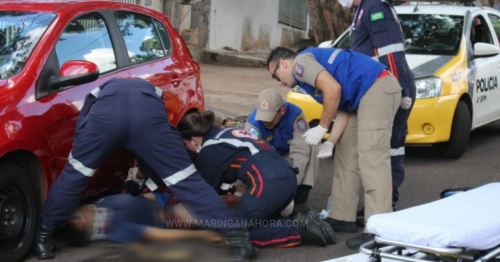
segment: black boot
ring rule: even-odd
[[[302,185],[298,186],[296,194],[294,200],[294,205],[293,214],[300,212],[306,214],[309,208],[307,203],[310,190],[312,189],[312,187],[307,185]]]
[[[231,249],[230,251],[231,261],[248,261],[256,256],[256,249],[252,244],[249,239],[249,234],[247,228],[241,228],[239,229],[230,230],[227,234],[226,232],[225,238]]]
[[[55,257],[54,248],[55,248],[54,243],[54,238],[53,238],[55,227],[50,228],[43,226],[39,224],[36,236],[35,250],[39,260],[47,259],[51,259]]]

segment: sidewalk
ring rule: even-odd
[[[260,92],[265,89],[272,88],[276,88],[285,99],[289,89],[285,87],[280,86],[278,82],[272,79],[270,74],[265,67],[253,68],[255,67],[242,67],[222,66],[206,64],[200,64],[201,70],[201,80],[205,97],[205,103],[206,109],[214,111],[218,116],[234,118],[247,116],[255,107],[256,100]]]

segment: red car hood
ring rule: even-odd
[[[4,79],[0,79],[0,87],[6,86],[5,85],[7,82],[8,81]]]

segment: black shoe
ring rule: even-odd
[[[352,238],[349,238],[346,242],[346,244],[349,248],[354,249],[359,249],[360,246],[368,242],[373,240],[375,236],[374,234],[364,233]]]
[[[317,245],[323,247],[327,246],[327,242],[323,233],[320,227],[315,224],[310,217],[300,211],[299,213],[295,214],[293,218],[293,223],[297,228],[301,236],[303,243],[309,243]]]
[[[249,239],[249,234],[247,228],[236,229],[232,230],[225,234],[225,239],[229,245],[231,249],[230,251],[231,261],[248,261],[256,256],[256,249],[252,244]]]
[[[332,245],[336,243],[337,239],[334,231],[328,223],[327,223],[318,217],[320,216],[316,214],[318,213],[310,209],[307,213],[307,214],[309,221],[312,221],[315,225],[316,226],[320,228],[326,241],[327,245]]]
[[[328,217],[327,218],[323,220],[328,223],[332,228],[335,232],[340,232],[353,233],[357,232],[358,229],[355,222],[350,222],[338,220]]]
[[[39,224],[36,236],[35,250],[39,260],[47,259],[51,259],[55,257],[54,249],[55,247],[54,242],[54,238],[53,238],[55,227],[50,228],[43,226]]]

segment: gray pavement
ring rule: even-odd
[[[472,133],[468,149],[462,158],[455,160],[439,158],[430,147],[411,147],[406,149],[406,170],[407,178],[400,190],[401,198],[398,208],[403,209],[417,205],[427,203],[438,199],[442,189],[468,186],[475,187],[487,183],[500,181],[500,123],[494,123]],[[279,87],[264,68],[243,68],[202,65],[202,81],[204,88],[207,109],[213,109],[219,116],[232,116],[245,115],[252,110],[254,101],[260,91],[267,88],[275,87],[285,96],[288,90],[283,87]],[[348,249],[345,245],[345,240],[355,234],[338,233],[339,243],[323,248],[306,245],[291,248],[269,249],[259,250],[258,262],[285,261],[321,261],[356,253],[357,251]],[[124,261],[124,253],[117,245],[106,243],[96,243],[83,248],[70,248],[59,243],[59,250],[57,258],[50,261]],[[325,207],[331,186],[332,166],[332,159],[321,161],[320,171],[316,185],[311,195],[310,202],[314,209],[320,210]],[[27,261],[37,261],[33,256]]]

